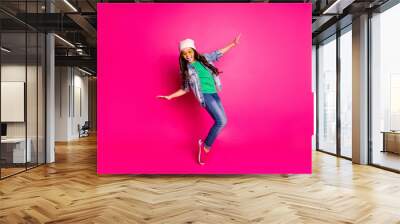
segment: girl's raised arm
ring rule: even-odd
[[[218,50],[220,52],[223,54],[230,50],[230,49],[238,44],[239,44],[239,39],[240,41],[241,34],[237,35],[233,41],[225,47]]]

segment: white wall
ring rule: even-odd
[[[75,101],[74,104],[73,112],[72,127],[72,134],[75,138],[79,136],[78,130],[77,128],[78,124],[83,125],[85,121],[88,121],[88,78],[86,75],[85,77],[81,76],[82,73],[75,74],[77,70],[75,70],[74,81],[73,86],[74,84],[75,95],[73,96]]]
[[[18,81],[25,82],[26,68],[24,63],[24,65],[14,64],[10,64],[6,65],[2,65],[1,68],[1,81]],[[7,122],[7,137],[25,137],[25,122]],[[2,110],[6,110],[6,108],[1,108]],[[28,67],[28,71],[32,68]],[[30,72],[27,73],[30,74]]]
[[[68,124],[69,110],[68,112],[69,104],[68,102],[69,98],[68,94],[69,92],[69,87],[70,81],[69,68],[65,67],[56,67],[55,70],[55,141],[64,141],[68,140],[69,125]]]
[[[32,76],[36,76],[36,66],[29,66],[25,67],[25,65],[13,64],[6,64],[1,66],[1,81],[5,82],[10,81],[26,82],[25,77],[26,79],[26,73],[28,76],[29,84],[35,86],[36,82]],[[7,137],[25,137],[25,130],[26,122],[7,122]],[[28,113],[28,123],[33,121],[36,123],[36,114],[31,113],[32,110],[36,110],[37,105],[36,104],[36,89],[31,88],[27,88],[27,92],[28,100],[27,98]],[[28,128],[32,127],[36,130],[36,124],[35,127],[29,123]],[[28,137],[31,132],[28,130]],[[2,108],[2,110],[6,110],[8,108]],[[34,105],[30,103],[34,101]],[[27,74],[26,72],[27,68]]]
[[[56,67],[55,100],[55,120],[56,125],[55,129],[55,141],[67,141],[79,138],[78,128],[78,124],[83,125],[88,119],[88,77],[77,69],[72,67]]]

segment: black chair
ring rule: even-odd
[[[89,121],[85,121],[85,122],[81,127],[78,123],[79,138],[83,137],[87,137],[89,134],[90,124],[89,126]]]

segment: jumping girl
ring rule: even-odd
[[[219,77],[220,71],[212,63],[216,61],[224,54],[239,43],[240,33],[232,42],[225,47],[207,54],[202,54],[198,53],[192,39],[186,39],[181,41],[179,46],[180,54],[179,58],[180,70],[182,77],[182,84],[180,89],[169,95],[156,97],[168,100],[184,95],[191,89],[194,94],[200,103],[206,110],[214,120],[214,124],[209,131],[207,136],[203,142],[200,138],[198,142],[199,147],[198,152],[198,163],[204,166],[208,154],[212,146],[218,135],[227,123],[227,119],[224,110],[223,106],[217,92],[221,90],[221,83]]]

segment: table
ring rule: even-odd
[[[380,133],[383,133],[383,148],[382,152],[390,152],[398,154],[400,154],[400,131],[384,131]]]

